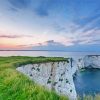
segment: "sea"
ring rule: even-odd
[[[44,56],[49,57],[47,56],[52,57],[79,57],[87,55],[100,55],[100,52],[73,52],[59,51],[0,51],[0,56],[34,56],[32,57],[37,56]]]

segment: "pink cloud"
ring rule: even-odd
[[[0,38],[18,38],[29,37],[33,37],[29,35],[0,35]]]

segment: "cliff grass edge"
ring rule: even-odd
[[[38,85],[34,83],[35,82],[31,80],[26,76],[17,71],[16,72],[16,67],[19,67],[17,66],[33,63],[38,63],[49,62],[53,62],[66,61],[66,58],[58,57],[24,57],[26,56],[22,57],[18,56],[14,57],[15,56],[11,57],[0,57],[0,100],[68,100],[68,98],[64,96],[60,96],[58,95],[53,91],[49,91],[45,89],[45,88]]]
[[[30,80],[28,77],[17,71],[16,72],[16,67],[18,67],[22,65],[33,63],[33,64],[36,63],[53,62],[67,61],[68,63],[68,59],[67,58],[59,57],[41,57],[43,56],[37,57],[29,57],[23,56],[25,57],[19,56],[14,56],[10,57],[0,57],[0,100],[69,100],[68,97],[64,96],[57,95],[54,91],[49,91],[43,87],[40,86],[34,83],[34,81]],[[89,96],[84,96],[83,99],[79,97],[78,96],[78,100],[100,100],[100,95],[95,95],[95,97],[92,97],[91,95]]]

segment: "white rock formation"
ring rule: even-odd
[[[82,57],[78,59],[75,59],[73,63],[73,65],[75,68],[76,69],[75,65],[76,66],[77,66],[78,69],[87,68],[100,68],[100,55],[88,55],[83,57]],[[74,64],[74,62],[75,62],[75,63]]]
[[[83,60],[84,62],[84,67],[91,68],[100,68],[100,56],[98,55],[87,55],[89,56],[85,56]]]
[[[74,83],[73,80],[73,76],[76,72],[78,70],[82,68],[100,68],[100,56],[94,55],[87,55],[87,56],[77,59],[69,59],[69,62],[65,61],[57,62],[41,63],[37,64],[32,64],[24,65],[20,67],[17,68],[17,70],[23,73],[33,80],[37,83],[51,90],[55,90],[58,94],[62,94],[67,96],[71,99],[69,100],[76,100],[77,96]]]
[[[73,80],[73,75],[76,71],[77,69],[77,65],[76,67],[72,66],[71,67],[71,63],[70,61],[68,62],[63,61],[59,62],[52,62],[46,63],[32,64],[24,65],[20,67],[17,68],[17,70],[27,75],[28,76],[37,83],[41,85],[46,87],[47,88],[51,90],[55,90],[58,94],[62,94],[67,96],[71,99],[69,100],[76,100],[77,96]]]

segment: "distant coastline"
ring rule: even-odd
[[[100,51],[73,51],[61,50],[0,50],[1,51],[45,51],[58,52],[98,52],[99,54]]]
[[[0,50],[1,51],[59,51],[68,52],[70,51],[58,50]]]

